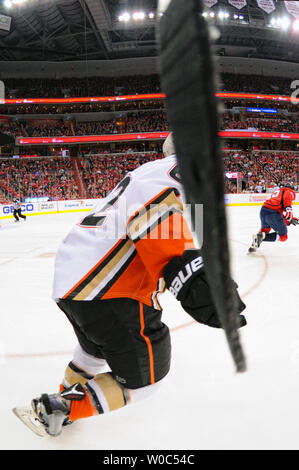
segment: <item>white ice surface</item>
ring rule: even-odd
[[[31,433],[14,415],[10,409],[29,403],[32,398],[46,392],[53,394],[57,389],[76,342],[71,326],[51,299],[54,257],[59,242],[79,218],[81,214],[68,214],[28,217],[26,222],[0,221],[0,279],[1,293],[0,348],[1,397],[0,406],[1,428],[0,449],[66,450],[79,449],[113,450],[158,449],[186,450],[199,449],[299,449],[299,313],[298,302],[299,280],[299,228],[290,227],[288,243],[263,244],[257,255],[250,256],[246,254],[252,235],[259,227],[259,207],[230,207],[228,211],[233,275],[239,286],[239,291],[247,305],[246,314],[248,325],[240,331],[248,363],[248,371],[243,374],[236,374],[223,332],[197,324],[185,313],[168,292],[161,296],[161,302],[164,307],[164,321],[172,330],[172,368],[164,384],[155,395],[145,401],[108,414],[80,421],[65,429],[62,435],[56,438],[40,438]]]

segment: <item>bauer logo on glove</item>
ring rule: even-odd
[[[191,278],[192,274],[199,270],[199,269],[203,267],[203,258],[200,256],[193,260],[189,263],[186,264],[183,269],[178,272],[178,275],[174,278],[169,287],[169,291],[177,298],[181,290],[186,282]]]
[[[163,274],[167,289],[173,293],[177,300],[181,302],[183,309],[197,321],[208,326],[216,328],[222,328],[216,309],[214,305],[206,275],[203,261],[200,250],[194,249],[185,251],[181,257],[175,257],[164,267]],[[239,296],[237,289],[237,284],[231,279],[234,295],[236,296],[237,312],[241,313],[246,307]],[[238,315],[238,328],[247,325],[244,315]]]

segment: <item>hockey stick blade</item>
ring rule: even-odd
[[[38,420],[35,414],[31,408],[27,407],[17,407],[12,409],[13,412],[22,422],[24,424],[33,432],[38,436],[40,437],[44,437],[48,435],[48,434],[45,429],[41,422]]]
[[[219,127],[219,116],[215,94],[215,66],[211,51],[210,34],[207,24],[202,15],[202,2],[198,0],[172,0],[163,14],[157,24],[157,36],[160,52],[160,76],[162,89],[166,96],[166,111],[173,137],[179,166],[187,202],[193,205],[203,204],[203,220],[202,235],[194,223],[197,236],[203,235],[202,251],[208,280],[216,309],[227,338],[230,350],[238,372],[246,371],[246,362],[238,333],[235,292],[232,286],[230,274],[230,265],[224,199],[224,173],[218,133]]]

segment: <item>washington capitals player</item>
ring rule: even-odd
[[[106,198],[99,201],[98,206],[74,227],[59,247],[56,259],[54,283],[54,299],[72,324],[79,343],[74,353],[73,360],[68,364],[59,392],[51,395],[45,394],[32,401],[32,409],[37,419],[34,425],[29,414],[15,408],[15,413],[32,429],[37,432],[35,424],[42,424],[42,431],[54,436],[59,435],[63,426],[83,418],[112,411],[151,394],[168,372],[170,367],[171,347],[169,329],[161,320],[162,311],[157,296],[168,288],[175,296],[187,313],[200,323],[217,328],[221,327],[211,297],[200,250],[195,249],[191,233],[184,217],[182,191],[171,134],[164,143],[163,150],[166,158],[145,164],[128,174]],[[246,325],[244,315],[239,315],[239,327]],[[246,308],[238,296],[239,314]]]
[[[259,233],[253,235],[252,245],[249,249],[249,253],[255,252],[260,246],[263,241],[273,242],[278,241],[285,242],[288,238],[288,225],[298,225],[299,221],[293,214],[292,203],[296,198],[296,194],[293,186],[286,184],[272,194],[270,198],[265,201],[260,211],[261,228]],[[271,233],[271,229],[275,230]]]

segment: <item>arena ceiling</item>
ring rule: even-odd
[[[155,15],[157,7],[157,0],[23,0],[24,4],[7,8],[7,0],[0,0],[0,14],[12,17],[10,31],[0,30],[0,61],[53,61],[96,60],[136,57],[151,57],[157,55],[155,32]],[[212,21],[216,21],[221,34],[216,44],[215,50],[218,55],[244,57],[267,58],[299,62],[299,35],[295,38],[288,32],[266,27],[270,17],[259,8],[255,0],[247,0],[247,6],[240,11],[228,4],[227,0],[219,0],[217,5],[207,12],[215,11],[216,17]],[[124,12],[145,12],[142,20],[119,21]],[[221,8],[230,13],[230,20],[217,20],[217,13]],[[283,2],[276,2],[276,15]],[[237,13],[242,19],[232,19]]]

